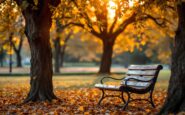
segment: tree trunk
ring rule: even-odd
[[[19,50],[17,53],[16,51],[16,57],[17,63],[17,67],[22,67],[22,61],[21,63],[22,59],[20,52]]]
[[[3,48],[1,48],[0,51],[0,63],[1,67],[5,66],[3,64],[4,55],[5,55]]]
[[[68,34],[64,40],[64,44],[65,45],[61,46],[60,55],[60,67],[63,67],[64,60],[65,52],[67,46],[67,42],[68,42],[73,32],[71,30],[69,34]]]
[[[25,102],[34,101],[43,101],[47,100],[50,101],[53,99],[57,99],[53,92],[52,75],[53,75],[52,66],[52,53],[50,45],[49,32],[51,25],[52,20],[51,17],[52,14],[49,7],[49,0],[40,0],[37,9],[32,8],[32,5],[30,5],[26,8],[22,10],[26,22],[25,33],[28,39],[30,47],[31,53],[31,72],[30,74],[31,78],[30,85],[31,85],[29,93],[25,101]]]
[[[58,36],[54,42],[55,52],[55,73],[60,73],[60,49],[61,51],[60,46],[60,39]]]
[[[99,71],[100,74],[109,74],[111,71],[110,72],[111,68],[112,59],[113,49],[115,39],[103,39],[103,53],[101,59],[101,63]]]
[[[60,67],[63,67],[64,59],[65,54],[66,44],[63,44],[65,45],[61,47],[60,58]]]
[[[13,66],[12,56],[13,54],[11,52],[9,56],[9,73],[12,73],[12,64]],[[12,51],[13,44],[12,43],[13,33],[10,33],[9,37],[10,47],[10,52]]]
[[[178,28],[176,32],[175,41],[174,47],[172,53],[172,60],[171,75],[169,83],[168,91],[166,100],[164,105],[159,114],[180,113],[178,112],[185,111],[185,11],[185,2],[181,2],[183,3],[178,4],[177,9],[179,17],[178,26]]]
[[[1,67],[5,66],[3,64],[3,60],[2,59],[0,60],[1,66]]]
[[[21,35],[20,40],[18,47],[17,49],[16,46],[14,42],[12,40],[12,45],[14,50],[16,54],[17,66],[18,67],[22,67],[22,61],[21,52],[23,41],[23,35]]]

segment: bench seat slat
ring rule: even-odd
[[[118,91],[120,90],[120,86],[111,85],[101,84],[95,84],[95,87],[101,89],[113,90]]]
[[[131,75],[144,76],[154,76],[156,74],[156,70],[149,70],[145,71],[133,70],[129,70],[127,73],[127,75]]]
[[[130,70],[156,70],[160,68],[162,68],[162,66],[160,65],[131,65],[127,68]]]

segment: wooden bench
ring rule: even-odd
[[[122,100],[125,104],[122,109],[125,110],[129,103],[130,102],[136,100],[144,100],[149,102],[150,104],[151,102],[152,107],[155,107],[152,96],[154,88],[158,75],[160,71],[163,67],[160,65],[130,65],[128,68],[128,72],[126,73],[126,77],[119,79],[114,78],[110,77],[105,77],[101,79],[101,83],[99,84],[95,84],[95,87],[100,89],[102,91],[102,95],[98,103],[99,106],[101,102],[105,97],[118,97],[122,99]],[[108,79],[121,80],[121,81],[120,85],[116,86],[111,85],[107,85],[102,82],[106,79]],[[131,96],[132,93],[139,94],[143,94],[148,93],[150,94],[148,99],[132,99]],[[107,90],[112,91],[117,91],[121,92],[121,95],[117,96],[118,95],[105,95],[105,91]],[[123,95],[123,93],[125,93],[128,95],[128,99],[126,102]]]

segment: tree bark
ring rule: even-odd
[[[60,49],[61,51],[60,44],[60,38],[58,37],[54,40],[55,54],[55,73],[60,73]]]
[[[32,3],[26,8],[21,10],[24,16],[26,22],[25,33],[28,39],[30,47],[31,53],[31,70],[30,77],[31,75],[30,85],[31,85],[29,93],[26,99],[25,98],[25,102],[34,101],[43,101],[47,100],[50,101],[53,99],[57,99],[53,92],[52,75],[53,75],[52,66],[52,53],[50,45],[49,32],[51,25],[52,20],[51,18],[52,14],[49,7],[51,1],[49,0],[40,0],[38,4],[37,9],[32,8]]]
[[[172,60],[171,75],[169,83],[168,91],[166,100],[164,105],[159,114],[164,114],[175,113],[175,114],[185,110],[185,11],[185,2],[181,2],[183,3],[179,3],[177,7],[177,12],[179,16],[178,27],[177,32],[176,30],[175,42],[172,53]]]
[[[103,53],[101,58],[101,62],[99,72],[99,74],[109,74],[111,71],[111,65],[112,61],[113,49],[115,39],[103,39]]]

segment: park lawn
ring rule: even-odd
[[[103,101],[101,106],[97,106],[98,99],[100,98],[101,94],[100,90],[93,88],[95,83],[99,83],[100,79],[104,76],[89,75],[75,76],[53,76],[54,91],[57,97],[61,98],[61,101],[55,100],[51,102],[34,102],[36,103],[31,102],[27,104],[21,104],[26,97],[29,90],[29,76],[17,77],[6,77],[0,76],[0,114],[36,114],[34,113],[41,114],[50,114],[54,115],[61,114],[87,114],[85,115],[94,114],[124,114],[154,114],[158,112],[162,106],[164,102],[166,95],[166,89],[167,89],[170,72],[166,70],[162,70],[160,74],[155,89],[153,97],[154,97],[154,101],[156,105],[156,108],[152,108],[148,103],[142,101],[130,103],[126,111],[121,111],[121,106],[123,105],[120,99],[114,98],[108,98]],[[133,98],[139,98],[137,97],[144,98],[149,95],[133,95]],[[123,77],[123,75],[111,75],[118,78]],[[109,82],[107,83],[111,83],[120,84],[117,82]]]
[[[94,84],[99,83],[101,78],[105,76],[91,75],[73,75],[68,76],[62,75],[64,76],[54,76],[53,79],[54,88],[57,89],[66,89],[77,88],[81,88],[85,87],[86,88],[90,88],[94,86]],[[8,76],[0,76],[0,89],[4,87],[10,86],[15,87],[29,87],[29,80],[30,80],[29,76],[23,76],[19,77],[15,76],[12,77]],[[161,88],[165,89],[167,88],[170,74],[170,71],[168,70],[162,70],[159,75],[158,80],[156,86],[157,88]],[[124,77],[124,75],[110,75],[113,77],[120,78]],[[114,82],[117,84],[119,84],[119,82],[113,81]]]

